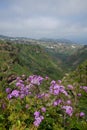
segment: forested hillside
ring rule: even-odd
[[[38,45],[33,45],[29,44],[31,45],[21,44],[15,44],[7,42],[2,42],[1,40],[0,47],[0,51],[1,55],[0,56],[0,62],[1,66],[0,70],[1,70],[3,76],[3,71],[5,75],[10,75],[11,73],[14,74],[18,75],[23,74],[36,74],[40,75],[38,74],[45,76],[47,75],[51,77],[52,78],[57,79],[57,77],[61,78],[63,76],[64,72],[63,72],[61,67],[59,66],[57,61],[52,58],[45,50],[45,49]]]
[[[20,43],[20,44],[12,42],[4,41],[0,41],[0,130],[86,130],[87,128],[87,100],[86,101],[87,95],[87,57],[87,51],[86,47],[79,48],[73,51],[74,53],[69,54],[63,50],[62,52],[50,50],[45,47],[46,46],[35,44],[28,44]]]

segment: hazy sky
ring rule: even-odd
[[[33,38],[44,38],[42,37],[51,38],[64,38],[79,41],[86,41],[87,39],[87,0],[0,0],[0,34],[2,34],[10,36],[21,36]]]

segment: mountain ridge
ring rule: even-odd
[[[81,43],[77,42],[64,38],[36,38],[38,39],[34,38],[24,37],[19,36],[21,37],[12,36],[0,35],[0,39],[5,40],[12,40],[10,41],[14,40],[12,41],[19,40],[26,40],[24,41],[29,40],[33,40],[45,42],[51,42],[49,43],[53,42],[57,43],[70,44],[81,44],[85,45],[87,43]]]

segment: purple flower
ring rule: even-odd
[[[68,89],[72,90],[73,88],[73,86],[71,85],[66,86],[68,87]]]
[[[47,76],[44,78],[47,80],[50,78]]]
[[[64,96],[68,96],[68,93],[63,89],[65,88],[60,88],[60,92],[64,94],[66,95]]]
[[[62,81],[60,80],[58,80],[58,84],[61,84]]]
[[[40,124],[40,122],[39,124],[37,120],[34,121],[34,126],[38,127]]]
[[[44,96],[45,100],[48,100],[50,96],[50,94],[49,93],[45,93]]]
[[[71,101],[69,100],[68,99],[66,103],[69,105],[71,104]]]
[[[10,95],[9,93],[7,96],[8,99],[11,99],[12,97],[11,93]]]
[[[17,90],[13,90],[11,94],[13,97],[18,97],[19,95],[19,91]]]
[[[87,91],[87,86],[80,86],[81,89],[85,90],[86,93]]]
[[[40,124],[42,120],[40,117],[36,117],[38,118],[35,118],[38,123]]]
[[[84,117],[85,115],[85,113],[84,112],[80,112],[80,117]]]
[[[3,110],[6,108],[6,104],[4,102],[1,106]]]
[[[54,101],[53,104],[55,106],[59,105],[58,104],[57,101]]]
[[[42,116],[40,116],[41,120],[43,120],[45,118]]]
[[[53,79],[50,84],[53,85],[56,83],[55,79],[54,81]]]
[[[24,81],[20,79],[18,82],[23,83]]]
[[[80,86],[81,90],[83,87],[84,86]]]
[[[57,84],[55,84],[54,87],[54,95],[58,95],[60,91],[60,86]]]
[[[25,96],[25,94],[20,94],[20,98],[23,99]]]
[[[19,87],[21,83],[19,81],[18,83],[17,81],[16,86]]]
[[[34,113],[35,119],[34,124],[37,128],[38,127],[44,118],[42,115],[41,116],[39,111],[35,111]]]
[[[51,95],[53,92],[53,86],[49,86],[51,87],[49,88],[50,90]]]
[[[65,90],[64,86],[57,84],[52,84],[50,87],[50,93],[55,95],[59,95],[57,94],[62,93],[66,95],[67,97],[68,95],[68,94]]]
[[[46,108],[44,107],[42,107],[41,110],[42,112],[46,112]]]
[[[34,75],[33,76],[29,76],[28,80],[32,83],[30,84],[39,85],[42,83],[42,82],[44,78],[40,76]]]
[[[59,99],[53,102],[54,107],[55,106],[59,105],[62,101],[63,100]]]
[[[83,86],[83,88],[85,91],[86,93],[87,91],[87,86]]]
[[[6,88],[6,93],[10,94],[9,93],[11,92],[11,88]]]
[[[20,77],[17,77],[16,80],[19,81],[20,79]]]
[[[34,115],[36,118],[40,116],[40,112],[38,111],[36,111],[35,110]]]
[[[67,115],[72,116],[73,112],[73,108],[70,106],[63,106],[62,108],[66,110],[66,114],[69,114]]]
[[[43,94],[38,94],[37,97],[39,98],[43,98],[45,95],[45,93],[41,93]]]
[[[41,116],[36,118],[35,119],[34,124],[37,128],[38,127],[44,118],[45,117]]]
[[[60,99],[57,100],[58,105],[63,101]]]
[[[58,95],[60,91],[60,86],[57,84],[53,84],[55,85],[51,85],[50,88],[50,93],[55,94],[53,95]]]
[[[79,97],[83,95],[80,93],[78,93],[77,96],[79,96]]]
[[[22,87],[23,89],[24,85],[24,84],[20,82],[17,82],[16,85],[18,87]]]

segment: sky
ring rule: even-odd
[[[0,35],[5,35],[10,36],[36,38],[34,39],[43,38],[49,38],[60,39],[62,38],[67,39],[78,42],[87,42],[87,0],[0,0]]]

